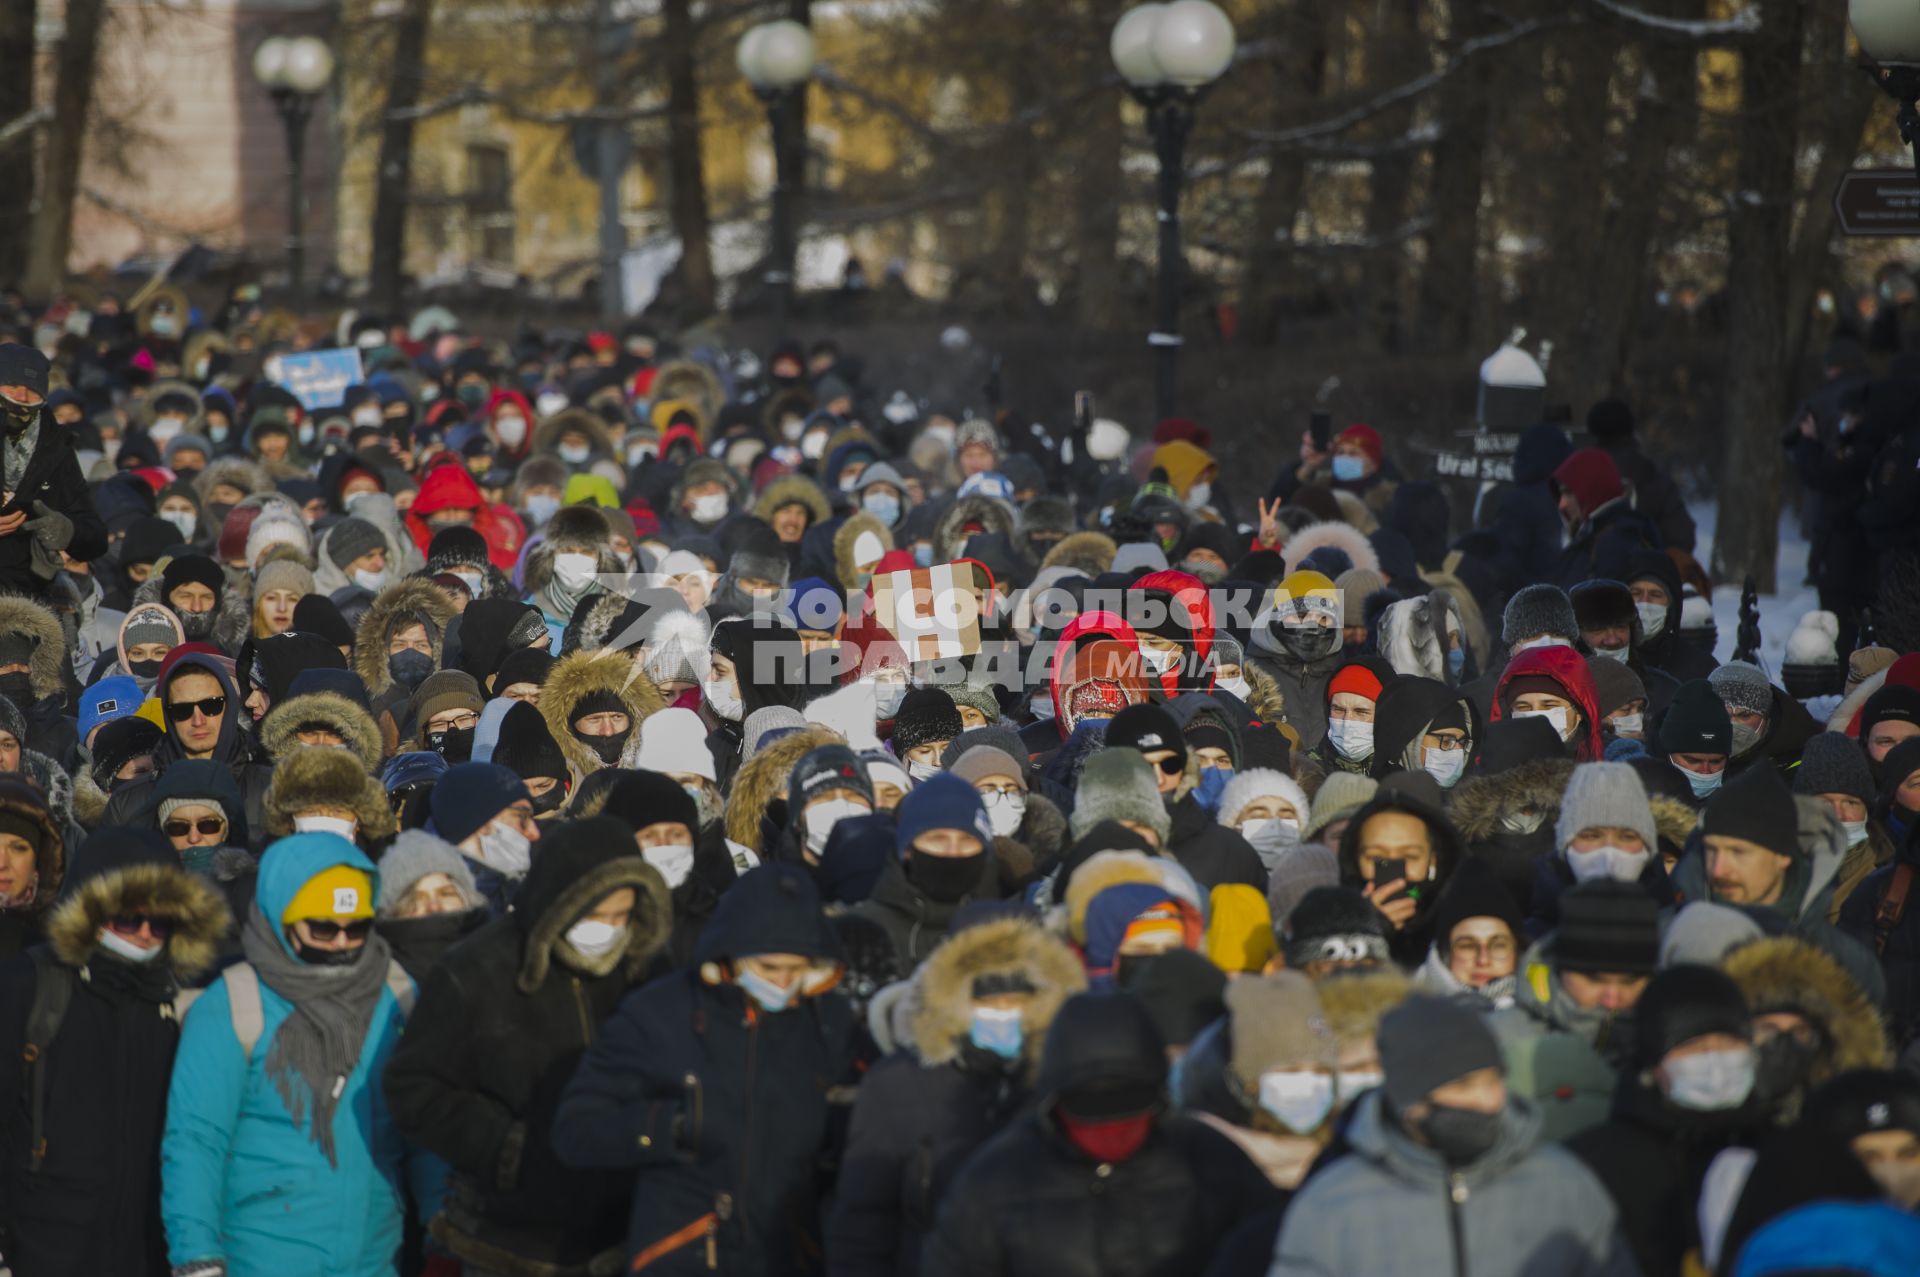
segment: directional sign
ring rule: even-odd
[[[1910,169],[1851,170],[1843,176],[1835,195],[1835,206],[1842,232],[1850,236],[1885,237],[1903,236],[1920,238],[1920,181]]]

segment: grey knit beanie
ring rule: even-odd
[[[1795,794],[1814,795],[1837,793],[1853,796],[1871,807],[1877,796],[1869,762],[1859,743],[1842,733],[1824,732],[1809,738],[1803,750],[1799,766],[1795,769],[1792,790]]]
[[[1313,797],[1309,822],[1302,832],[1303,839],[1314,839],[1324,832],[1328,825],[1344,817],[1351,817],[1372,800],[1378,788],[1378,781],[1368,776],[1336,771],[1327,776]]]
[[[1511,597],[1504,612],[1502,640],[1509,645],[1546,635],[1554,635],[1572,642],[1579,637],[1579,628],[1569,596],[1560,587],[1550,584],[1535,584],[1523,588]]]
[[[1629,828],[1640,834],[1649,851],[1658,847],[1658,831],[1643,784],[1637,772],[1627,763],[1594,762],[1576,766],[1566,787],[1555,827],[1556,851],[1561,853],[1581,830],[1602,826]]]
[[[783,735],[790,731],[804,728],[807,724],[804,715],[798,710],[788,706],[767,706],[747,716],[742,726],[742,763],[749,759],[768,743],[768,734],[776,732]]]
[[[1674,916],[1661,942],[1659,964],[1663,968],[1686,964],[1718,967],[1727,953],[1743,944],[1762,938],[1762,929],[1750,915],[1737,907],[1705,901],[1696,901],[1684,905]]]
[[[358,517],[348,516],[335,525],[326,535],[325,552],[335,567],[344,570],[358,558],[377,549],[386,551],[389,547],[384,535],[371,523]]]
[[[452,844],[423,830],[414,829],[400,833],[380,859],[380,884],[377,915],[389,918],[416,884],[429,874],[445,874],[459,887],[470,908],[480,906],[482,900],[464,856]]]
[[[1153,829],[1163,846],[1170,830],[1170,816],[1159,792],[1153,770],[1140,753],[1130,748],[1106,748],[1092,755],[1084,766],[1070,823],[1071,835],[1076,841],[1104,820],[1131,821]]]
[[[1338,886],[1340,878],[1337,857],[1331,849],[1315,842],[1286,849],[1269,871],[1268,899],[1270,915],[1276,930],[1284,930],[1294,909],[1307,894],[1317,888]]]
[[[1383,1015],[1376,1037],[1387,1099],[1400,1111],[1425,1100],[1433,1090],[1483,1069],[1492,1068],[1505,1072],[1502,1054],[1495,1036],[1477,1010],[1463,1002],[1431,996],[1415,996]]]
[[[1709,681],[1729,711],[1740,709],[1764,714],[1772,711],[1772,691],[1766,674],[1756,666],[1748,662],[1732,661],[1718,667],[1709,677]]]

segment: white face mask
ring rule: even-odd
[[[670,889],[678,887],[689,877],[694,864],[695,852],[692,844],[672,844],[661,846],[645,847],[641,849],[643,858],[660,872]]]
[[[729,680],[716,680],[707,681],[703,686],[703,695],[707,703],[717,716],[728,721],[739,721],[742,715],[743,705],[742,699]]]
[[[1274,855],[1298,843],[1300,834],[1299,821],[1285,818],[1256,818],[1248,820],[1241,825],[1239,832],[1256,851],[1264,856]]]
[[[1443,789],[1451,789],[1461,778],[1467,763],[1468,753],[1466,749],[1447,751],[1423,749],[1423,769],[1435,779]]]
[[[1622,663],[1626,663],[1630,656],[1630,645],[1626,647],[1614,648],[1595,647],[1596,655]]]
[[[570,591],[580,591],[593,584],[598,562],[594,555],[574,552],[566,552],[555,555],[553,562],[555,576],[562,587]]]
[[[1179,662],[1180,654],[1176,651],[1167,651],[1142,647],[1141,652],[1143,662],[1149,671],[1156,675],[1164,675],[1172,671]]]
[[[190,510],[161,511],[159,517],[173,524],[180,532],[183,538],[190,540],[194,533],[197,523],[196,513]]]
[[[1524,651],[1547,647],[1572,647],[1572,643],[1568,640],[1554,635],[1545,635],[1514,644],[1511,649],[1512,653],[1517,654]]]
[[[494,426],[499,442],[509,448],[516,448],[525,440],[527,433],[527,421],[518,414],[503,415],[495,419]]]
[[[728,499],[724,493],[707,493],[695,497],[691,503],[690,511],[695,521],[702,523],[716,523],[728,514]]]
[[[523,877],[531,865],[531,841],[521,830],[498,819],[479,835],[479,861],[508,878]]]
[[[852,799],[840,798],[829,798],[806,808],[803,817],[806,833],[807,849],[817,857],[823,854],[833,828],[845,818],[870,815],[870,808]]]
[[[1383,1072],[1375,1071],[1340,1071],[1338,1075],[1338,1093],[1342,1104],[1349,1104],[1362,1093],[1381,1085],[1384,1080]]]
[[[365,427],[378,428],[382,423],[381,409],[377,406],[367,405],[355,409],[351,417],[352,424],[357,427]]]
[[[922,762],[908,761],[907,768],[909,776],[917,782],[924,782],[939,774],[941,770],[937,765]]]
[[[1841,822],[1846,835],[1847,847],[1851,849],[1866,841],[1869,835],[1868,822],[1864,820],[1857,822]]]
[[[357,835],[357,822],[350,820],[325,816],[295,816],[293,823],[295,832],[301,833],[312,832],[320,832],[336,834],[352,842]]]
[[[1198,509],[1207,505],[1212,497],[1210,482],[1201,481],[1192,485],[1187,493],[1186,504],[1191,509]]]
[[[586,463],[591,455],[591,445],[579,444],[561,444],[556,449],[557,453],[562,461],[569,465],[581,465]]]
[[[1234,696],[1245,702],[1250,702],[1251,691],[1249,682],[1243,678],[1237,679],[1216,679],[1214,689]]]
[[[540,394],[535,401],[536,412],[544,419],[558,414],[569,406],[570,400],[563,392],[549,391]]]
[[[804,457],[811,460],[819,460],[825,453],[828,435],[824,432],[816,431],[803,437],[801,441],[801,451]]]
[[[535,527],[544,526],[557,512],[560,505],[559,497],[544,493],[536,493],[525,496],[525,507],[527,515]]]
[[[874,683],[876,700],[875,722],[883,722],[891,719],[896,715],[908,689],[904,682],[878,681]]]
[[[1338,755],[1351,761],[1360,761],[1370,758],[1374,751],[1374,723],[1349,719],[1329,720],[1327,731],[1328,737]]]
[[[1644,732],[1644,715],[1640,713],[1618,715],[1611,720],[1616,736],[1638,736]]]
[[[355,570],[352,575],[355,584],[373,594],[377,594],[385,587],[387,580],[387,574],[384,570],[377,572],[371,572],[363,570]]]
[[[1641,623],[1643,638],[1652,639],[1664,629],[1668,615],[1668,609],[1665,605],[1637,602],[1635,607]]]
[[[148,963],[159,957],[166,947],[164,943],[150,948],[145,948],[103,926],[97,936],[102,948],[128,962],[139,964]]]
[[[1567,740],[1570,729],[1570,717],[1567,708],[1556,708],[1544,710],[1518,711],[1512,716],[1517,719],[1541,717],[1546,719],[1563,742]]]
[[[1667,1077],[1667,1097],[1677,1106],[1698,1111],[1721,1111],[1739,1107],[1751,1094],[1755,1078],[1755,1062],[1751,1048],[1741,1047],[1731,1050],[1701,1052],[1667,1061],[1663,1067]]]
[[[588,918],[575,923],[566,933],[566,939],[569,945],[584,957],[597,958],[611,951],[622,939],[625,930],[611,924]]]
[[[1335,1080],[1331,1075],[1314,1072],[1268,1072],[1260,1076],[1258,1100],[1260,1107],[1295,1134],[1306,1135],[1319,1128],[1333,1108]]]
[[[157,444],[163,445],[181,433],[185,423],[180,418],[168,416],[156,419],[149,430],[150,438]]]
[[[983,795],[983,803],[986,809],[992,831],[996,837],[1012,837],[1018,830],[1023,820],[1027,805],[1026,797],[1018,794]]]
[[[1518,810],[1505,813],[1498,819],[1502,829],[1516,834],[1529,835],[1539,830],[1545,821],[1546,812]]]
[[[1636,882],[1650,859],[1651,852],[1645,849],[1638,852],[1631,852],[1615,846],[1605,846],[1589,851],[1578,851],[1570,847],[1566,850],[1566,858],[1576,883],[1609,880],[1628,883]]]

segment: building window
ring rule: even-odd
[[[514,261],[514,220],[510,155],[505,146],[476,143],[467,146],[467,200],[469,225],[472,235],[471,251],[478,262],[512,268]]]

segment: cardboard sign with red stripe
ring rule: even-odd
[[[973,564],[954,562],[878,575],[872,581],[875,620],[894,637],[910,660],[915,662],[971,656],[981,647],[980,608],[988,583]]]

